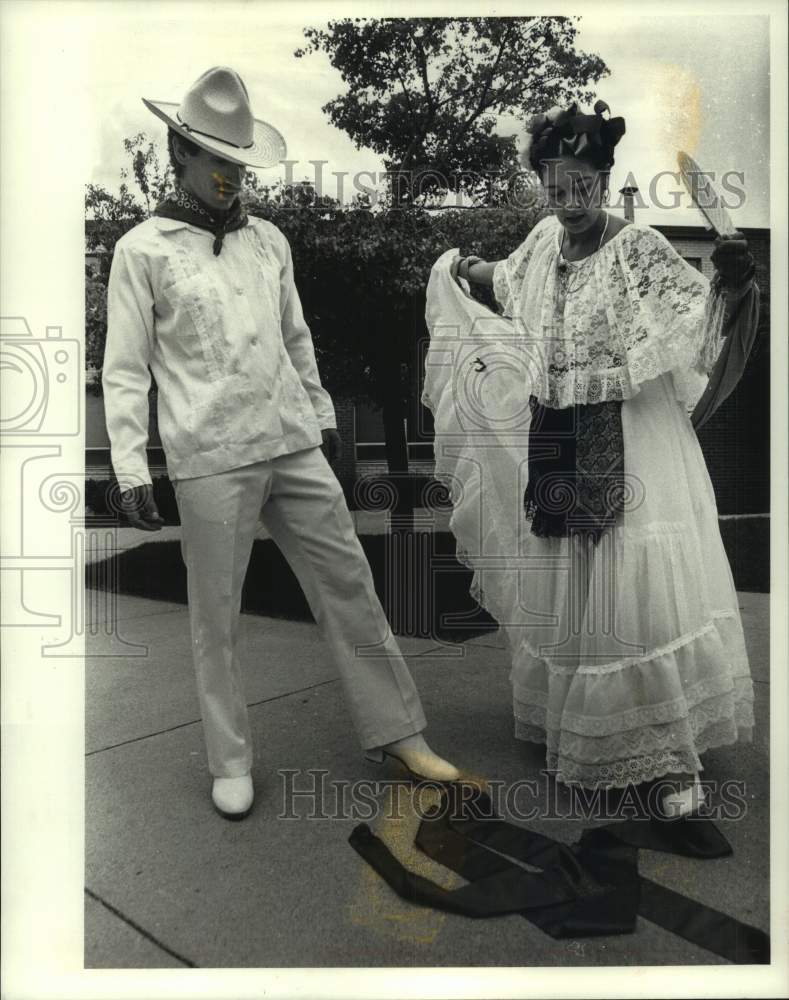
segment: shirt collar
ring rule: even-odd
[[[183,220],[171,219],[158,216],[151,216],[152,221],[158,230],[162,232],[169,232],[184,228],[190,229],[195,232],[206,234],[207,230],[193,225]],[[248,219],[248,227],[262,225],[265,221],[261,218],[249,214]]]

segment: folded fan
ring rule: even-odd
[[[682,180],[695,206],[701,213],[705,220],[705,224],[720,236],[733,236],[737,231],[730,217],[709,177],[687,153],[679,151],[676,156]]]

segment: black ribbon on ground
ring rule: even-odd
[[[731,962],[739,964],[769,964],[770,940],[765,932],[638,875],[638,849],[645,848],[696,858],[722,858],[733,853],[728,841],[712,822],[706,818],[634,819],[585,830],[577,843],[570,846],[495,816],[490,798],[483,792],[457,794],[456,787],[444,791],[441,803],[423,818],[414,842],[427,856],[466,879],[468,884],[448,890],[405,868],[364,822],[356,827],[348,841],[398,895],[411,902],[448,912],[479,918],[518,913],[555,939],[633,933],[638,915]]]

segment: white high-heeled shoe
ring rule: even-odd
[[[385,747],[364,750],[365,758],[372,763],[382,764],[387,756],[399,762],[405,768],[412,780],[419,782],[429,782],[441,785],[449,785],[459,780],[461,776],[460,771],[453,765],[446,763],[454,772],[453,777],[448,774],[440,776],[421,773],[413,768],[403,756]]]
[[[231,820],[240,820],[246,817],[251,811],[254,799],[254,789],[251,775],[248,773],[242,776],[229,778],[215,777],[213,781],[212,792],[212,799],[215,809],[225,818]]]

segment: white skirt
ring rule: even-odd
[[[516,738],[546,744],[546,765],[560,781],[587,786],[625,786],[676,772],[702,771],[699,755],[707,749],[752,738],[753,691],[734,582],[720,534],[715,497],[698,441],[684,407],[677,399],[670,374],[645,383],[637,395],[622,402],[625,478],[628,500],[616,523],[595,545],[578,537],[544,538],[533,535],[525,516],[510,553],[517,551],[515,559],[499,559],[485,547],[485,516],[479,464],[465,460],[454,465],[456,504],[450,526],[458,538],[459,554],[475,572],[472,593],[499,621],[509,641]]]
[[[450,526],[456,537],[459,558],[474,570],[471,593],[497,620],[509,643],[516,738],[546,744],[546,766],[567,784],[622,787],[678,772],[702,771],[701,752],[752,737],[753,691],[734,582],[720,533],[713,489],[688,410],[701,391],[697,376],[668,372],[641,384],[635,395],[621,403],[627,502],[615,525],[595,544],[578,537],[535,537],[523,510],[523,498],[528,476],[529,376],[517,344],[506,342],[512,328],[460,294],[447,276],[444,257],[434,271],[428,291],[428,324],[432,332],[423,400],[434,412],[436,475],[449,486],[454,506]]]
[[[512,682],[516,737],[546,743],[548,768],[556,770],[558,779],[569,783],[622,785],[649,780],[669,773],[701,771],[700,752],[750,737],[753,724],[753,692],[735,586],[720,534],[714,495],[697,437],[682,406],[676,400],[669,375],[645,384],[636,396],[622,403],[625,473],[630,502],[618,522],[595,546],[575,539],[525,537],[527,551],[556,559],[554,571],[529,574],[528,608],[551,617],[545,624],[522,630],[513,651]]]

